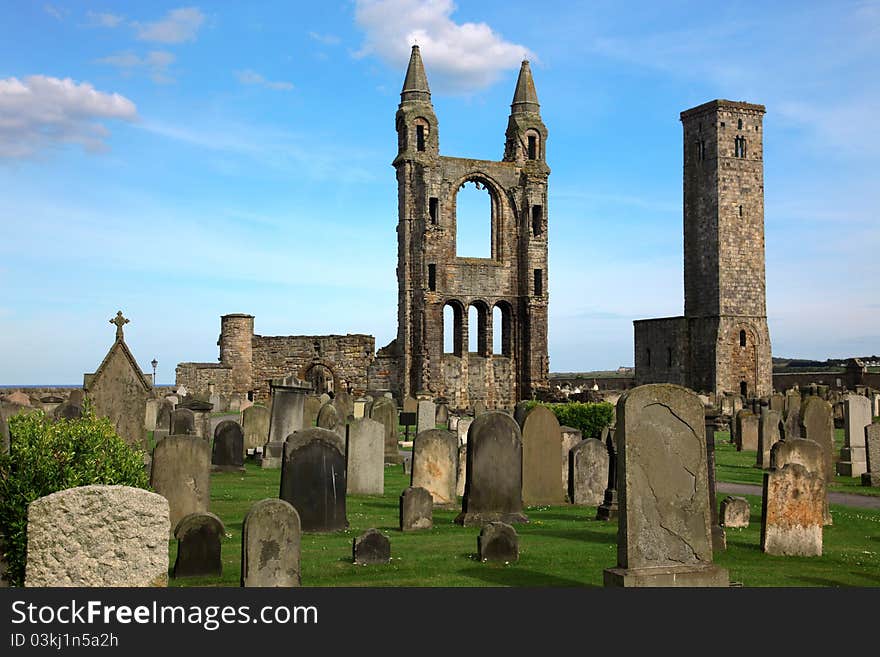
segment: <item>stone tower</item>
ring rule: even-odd
[[[681,384],[698,391],[735,393],[751,397],[768,395],[772,390],[771,350],[766,309],[764,230],[762,122],[765,106],[724,100],[715,100],[682,112],[684,151],[684,317],[635,321],[636,344],[635,355],[637,383],[669,382]]]
[[[219,360],[222,364],[231,368],[230,381],[232,390],[245,394],[254,389],[253,347],[254,327],[254,315],[236,313],[221,316],[221,332],[218,340],[219,352]]]
[[[546,164],[546,133],[528,61],[522,63],[508,121],[503,161],[489,161],[440,156],[438,124],[418,46],[413,47],[396,117],[399,151],[393,163],[398,179],[398,357],[400,396],[422,392],[445,397],[457,407],[468,407],[482,400],[491,408],[506,408],[548,386],[547,323],[547,181],[550,171]],[[491,258],[463,258],[456,254],[456,202],[458,190],[469,181],[487,189],[491,202]],[[452,308],[454,345],[449,353],[444,353],[444,307]],[[468,353],[468,334],[477,331],[477,352]],[[501,353],[493,353],[493,331],[501,331]],[[472,306],[477,310],[477,326],[468,326],[468,309]],[[500,326],[494,326],[493,315],[500,316]]]

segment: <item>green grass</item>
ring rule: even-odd
[[[602,569],[616,565],[616,523],[595,521],[595,508],[567,506],[527,508],[530,523],[516,526],[520,538],[520,561],[510,565],[479,563],[475,557],[478,527],[463,528],[452,524],[459,509],[434,510],[434,530],[403,533],[398,530],[398,496],[410,481],[399,466],[385,468],[385,496],[349,496],[346,504],[350,530],[331,534],[303,534],[301,552],[303,586],[427,586],[438,587],[521,586],[602,586]],[[747,530],[728,530],[729,549],[715,560],[730,571],[731,580],[750,586],[880,586],[880,512],[831,507],[835,525],[825,529],[823,558],[771,557],[760,552],[760,497],[749,497],[753,522]],[[213,473],[211,510],[224,521],[227,534],[222,546],[223,576],[219,578],[193,578],[170,581],[172,586],[239,586],[241,527],[244,515],[254,501],[279,495],[280,470],[263,470],[249,463],[246,474]],[[392,563],[381,566],[354,566],[351,562],[351,539],[373,526],[390,537],[392,548]],[[176,541],[170,542],[171,565],[176,555]]]

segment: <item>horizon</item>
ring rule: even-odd
[[[547,130],[549,265],[549,370],[554,373],[609,371],[633,365],[633,320],[683,314],[681,111],[720,97],[764,105],[765,244],[768,322],[774,357],[823,361],[879,352],[877,275],[880,138],[872,120],[880,106],[880,2],[741,4],[727,9],[686,2],[659,7],[645,1],[622,11],[607,2],[584,8],[549,2],[535,21],[529,2],[453,3],[449,0],[361,0],[318,6],[263,1],[245,6],[68,2],[12,6],[0,30],[0,209],[6,235],[0,246],[0,273],[6,290],[0,305],[0,386],[50,387],[39,380],[77,380],[96,369],[114,340],[109,319],[120,309],[129,319],[125,339],[146,375],[156,357],[158,379],[171,378],[179,362],[216,362],[221,314],[254,314],[256,335],[371,334],[378,351],[397,335],[397,185],[391,163],[397,148],[394,119],[412,42],[419,44],[438,120],[441,155],[496,160],[502,156],[506,123],[520,61],[529,58]],[[485,192],[462,190],[459,254],[482,253],[488,243]]]

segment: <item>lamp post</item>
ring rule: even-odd
[[[151,363],[153,370],[153,385],[155,388],[156,384],[156,370],[158,363],[158,361],[155,357],[151,362]]]

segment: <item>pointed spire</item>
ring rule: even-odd
[[[528,60],[523,60],[518,78],[511,108],[511,114],[532,113],[540,113],[540,108]]]
[[[427,80],[418,45],[413,45],[410,59],[401,95],[401,102],[414,101],[420,101],[430,103],[431,99]]]

